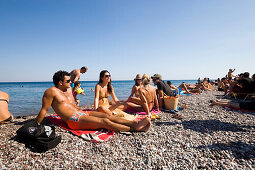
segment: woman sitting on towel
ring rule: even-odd
[[[151,81],[151,77],[146,74],[144,74],[142,78],[142,82],[143,86],[142,87],[138,89],[139,94],[139,98],[140,104],[134,103],[127,101],[126,103],[128,108],[129,108],[136,111],[145,111],[148,116],[150,115],[150,111],[155,107],[158,111],[159,107],[158,102],[156,94],[156,88],[151,85],[150,86]]]
[[[134,78],[135,84],[132,89],[131,93],[128,99],[129,102],[140,104],[139,91],[138,91],[139,89],[142,85],[142,76],[139,74],[137,74],[135,80]],[[135,95],[135,96],[132,95],[136,94]]]
[[[95,110],[106,113],[106,114],[111,115],[116,114],[112,111],[115,111],[117,107],[121,105],[121,103],[115,95],[113,87],[111,83],[111,78],[110,73],[106,70],[104,70],[100,72],[100,74],[99,81],[95,88],[95,97],[94,102]],[[115,104],[110,106],[108,99],[108,98],[110,95],[115,103]]]
[[[7,93],[0,91],[0,124],[10,123],[13,119],[13,115],[9,112],[8,107],[9,99],[9,95]]]

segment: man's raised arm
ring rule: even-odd
[[[53,96],[51,91],[49,90],[50,89],[46,90],[43,96],[42,101],[42,107],[36,119],[37,123],[40,124],[44,118],[46,114],[50,108],[53,100]]]

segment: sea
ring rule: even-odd
[[[8,93],[10,97],[9,106],[9,110],[15,117],[19,116],[23,116],[34,115],[38,114],[41,108],[42,102],[42,97],[45,90],[53,86],[54,86],[53,82],[0,82],[0,91]],[[81,95],[77,95],[77,97],[80,101],[80,106],[89,105],[94,104],[94,91],[95,87],[98,82],[96,81],[81,81],[81,86],[84,90],[85,96]],[[126,99],[128,98],[131,92],[134,81],[132,80],[126,80],[122,81],[111,81],[116,95],[119,100]],[[170,80],[173,85],[180,85],[183,81],[187,84],[195,84],[198,80]],[[53,112],[52,107],[48,112]],[[166,81],[168,80],[163,80]]]

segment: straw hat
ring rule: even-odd
[[[139,79],[140,81],[142,78],[143,77],[139,74],[138,73],[134,79],[135,80]]]

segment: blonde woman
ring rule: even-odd
[[[150,111],[155,107],[158,111],[159,107],[158,102],[156,94],[156,88],[151,85],[150,86],[151,80],[151,79],[149,75],[145,74],[142,77],[142,84],[143,86],[138,90],[139,94],[140,101],[140,105],[131,102],[127,102],[128,108],[129,108],[136,111],[145,111],[148,117],[150,115]]]

